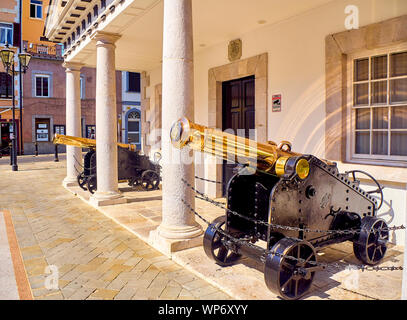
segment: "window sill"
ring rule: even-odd
[[[352,162],[346,162],[334,161],[337,163],[340,174],[346,171],[356,170],[360,170],[365,171],[373,176],[377,180],[382,183],[385,183],[400,186],[407,188],[407,167],[395,167],[379,165],[369,164],[364,164]]]

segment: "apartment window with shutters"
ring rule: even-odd
[[[35,18],[42,19],[42,5],[43,7],[42,1],[36,0],[30,0],[30,16],[31,18]]]
[[[0,99],[12,99],[12,77],[8,74],[5,72],[0,72]]]
[[[360,54],[356,56],[351,56],[349,60],[350,68],[348,68],[351,79],[349,89],[349,93],[351,109],[351,158],[361,160],[366,163],[379,164],[383,161],[387,164],[392,161],[399,162],[407,160],[407,47],[399,47],[392,50],[378,50],[370,54]]]
[[[4,45],[7,43],[10,45],[14,44],[13,43],[13,25],[8,23],[4,23],[0,22],[0,44]]]
[[[35,96],[38,97],[50,97],[50,76],[48,75],[35,75]]]

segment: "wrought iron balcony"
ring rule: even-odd
[[[25,50],[33,56],[33,57],[40,58],[48,59],[63,60],[63,47],[62,45],[51,43],[53,44],[39,44],[26,41],[23,41],[23,50]]]

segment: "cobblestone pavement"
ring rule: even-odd
[[[0,209],[8,209],[11,213],[29,282],[35,299],[193,299],[231,299],[228,295],[196,277],[99,212],[89,206],[62,187],[61,182],[65,175],[65,163],[62,155],[61,162],[52,162],[53,157],[40,156],[36,158],[29,156],[19,157],[19,172],[12,172],[8,158],[0,158]],[[52,268],[47,266],[56,266],[59,274],[59,289],[48,290],[45,286],[46,281],[50,279]]]

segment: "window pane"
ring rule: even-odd
[[[36,17],[35,14],[36,14],[35,5],[32,5],[31,3],[30,8],[30,17],[36,18],[34,17]]]
[[[43,79],[43,96],[48,96],[48,79],[49,78],[45,77],[41,79]]]
[[[363,81],[368,80],[369,64],[369,60],[370,59],[367,58],[363,59],[355,60],[355,72],[354,77],[355,81]]]
[[[380,79],[387,78],[387,55],[383,56],[373,57],[372,60],[372,70],[371,68],[372,75],[372,79]]]
[[[358,154],[369,154],[370,152],[370,133],[368,132],[356,132],[356,141],[355,152]]]
[[[131,143],[139,143],[139,134],[137,133],[128,133],[128,141]]]
[[[139,121],[129,121],[128,124],[128,131],[139,131]]]
[[[388,133],[386,132],[373,132],[373,137],[372,146],[373,150],[372,152],[373,154],[382,155],[387,155],[388,153]]]
[[[0,28],[0,43],[5,44],[6,40],[6,29],[4,28]]]
[[[365,83],[361,84],[355,84],[354,89],[354,105],[368,105],[368,83]]]
[[[390,80],[390,99],[391,103],[403,102],[407,102],[407,78],[404,79]]]
[[[382,81],[378,82],[373,82],[371,88],[371,102],[372,104],[376,104],[387,103],[387,81]]]
[[[357,109],[356,112],[356,129],[370,129],[370,109]]]
[[[7,32],[7,43],[11,45],[13,44],[12,33],[12,29],[8,29]]]
[[[37,18],[42,18],[42,6],[37,6]]]
[[[391,120],[392,118],[391,124],[391,128],[394,129],[407,129],[407,108],[406,106],[400,107],[392,107],[391,110]]]
[[[391,61],[391,75],[392,77],[403,76],[407,75],[407,52],[402,52],[404,53],[399,53],[393,54],[392,53],[390,63]]]
[[[407,132],[392,132],[391,135],[391,155],[407,156]]]
[[[388,108],[373,108],[373,129],[387,129],[388,127]]]
[[[36,96],[42,96],[42,78],[40,77],[36,77]]]

